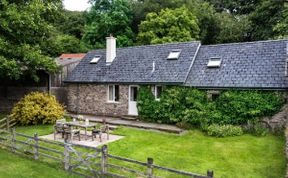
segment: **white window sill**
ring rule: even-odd
[[[117,101],[107,101],[107,103],[112,104],[119,104],[121,102]]]

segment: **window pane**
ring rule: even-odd
[[[137,87],[131,87],[130,90],[130,101],[137,101],[137,97],[138,89]]]
[[[115,85],[115,101],[119,101],[120,97],[119,99],[119,85]]]
[[[136,86],[134,89],[134,101],[137,101],[138,89]]]
[[[156,98],[159,99],[161,95],[162,91],[162,86],[156,86]]]
[[[109,96],[108,100],[110,101],[114,101],[113,94],[113,85],[109,85],[109,90],[108,88],[109,92]]]

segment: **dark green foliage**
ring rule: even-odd
[[[229,11],[229,13],[237,14],[239,15],[248,14],[254,11],[256,7],[261,1],[262,0],[205,0],[208,2],[213,5],[218,12]]]
[[[52,23],[57,17],[59,9],[61,9],[61,0],[47,1],[41,1],[35,0],[27,1],[23,1],[1,0],[0,5],[0,79],[19,79],[28,76],[36,81],[40,79],[37,75],[37,70],[43,70],[47,72],[56,72],[58,68],[53,59],[46,53],[46,49],[50,47],[51,43],[42,43],[53,36],[53,28]]]
[[[139,30],[138,28],[140,23],[145,20],[146,15],[151,12],[158,13],[162,10],[167,8],[172,9],[183,7],[187,8],[193,15],[195,15],[198,20],[198,25],[200,29],[200,39],[203,44],[207,44],[216,43],[216,38],[220,30],[215,15],[215,11],[212,5],[202,0],[195,0],[191,1],[183,0],[146,0],[142,1],[133,1],[132,5],[133,15],[132,30],[137,34]],[[138,41],[138,43],[142,44],[142,41]],[[166,26],[167,28],[171,26]]]
[[[199,39],[199,34],[200,30],[198,25],[198,21],[195,15],[193,15],[185,6],[180,8],[172,9],[165,9],[160,11],[160,13],[148,13],[144,22],[143,20],[139,26],[139,31],[138,35],[137,40],[140,44],[153,44],[177,42],[190,41]]]
[[[133,41],[133,33],[131,28],[132,18],[132,10],[130,6],[129,0],[91,0],[92,5],[91,10],[87,12],[86,17],[87,22],[85,27],[85,31],[83,37],[83,41],[89,45],[93,46],[95,48],[103,48],[105,45],[105,38],[111,34],[117,38],[117,47],[131,46]]]
[[[143,119],[145,118],[145,120],[150,121],[157,121],[155,114],[156,108],[158,104],[153,95],[151,91],[151,88],[147,86],[143,86],[139,91],[138,96],[138,100],[137,105],[138,111]],[[151,112],[152,111],[154,112]]]
[[[72,11],[64,10],[63,9],[61,18],[60,18],[56,21],[55,26],[58,30],[64,34],[73,36],[80,40],[82,37],[84,32],[84,28],[86,20],[85,19],[84,12]]]
[[[241,127],[240,126],[226,125],[221,125],[213,124],[207,127],[207,134],[210,136],[221,137],[234,136],[238,136],[243,135],[243,131]]]
[[[269,116],[274,114],[281,108],[283,101],[282,95],[276,92],[264,91],[240,91],[236,90],[222,91],[219,97],[214,101],[207,99],[207,92],[204,90],[199,90],[191,88],[170,86],[164,90],[159,101],[155,101],[151,88],[144,86],[140,88],[138,100],[139,119],[157,122],[161,121],[163,123],[186,123],[205,128],[209,125],[214,123],[217,124],[226,124],[239,125],[246,124],[250,121],[256,120],[264,116]]]
[[[287,8],[284,5],[285,0],[262,0],[261,2],[251,14],[249,14],[249,18],[251,22],[251,28],[249,32],[250,38],[250,40],[254,41],[257,40],[266,40],[272,38],[276,35],[274,31],[273,30],[274,26],[278,24],[277,23],[283,19],[282,13],[283,14],[284,13],[284,9]]]
[[[240,91],[234,90],[236,91],[226,91],[221,94],[216,103],[218,109],[222,114],[224,122],[235,124],[240,124],[247,123],[249,120],[271,115],[280,109],[282,102],[283,104],[283,100],[280,95],[273,92],[249,91]]]

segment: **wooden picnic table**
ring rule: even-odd
[[[65,124],[70,127],[71,130],[73,126],[78,127],[84,128],[85,132],[85,140],[89,139],[88,138],[87,131],[88,128],[93,128],[94,126],[94,129],[97,125],[98,124],[89,122],[89,124],[84,123],[86,122],[73,121],[71,122],[66,122]],[[71,140],[73,137],[73,135],[71,135]]]

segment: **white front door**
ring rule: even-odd
[[[133,115],[138,116],[137,103],[137,102],[138,86],[129,86],[129,102],[128,115]]]

